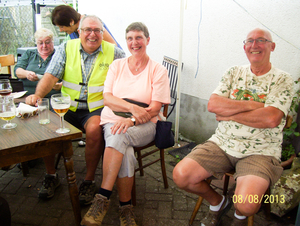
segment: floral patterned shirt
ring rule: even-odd
[[[257,76],[251,72],[249,64],[248,66],[236,66],[229,69],[223,76],[218,86],[213,93],[230,99],[256,101],[264,103],[265,107],[270,106],[280,109],[285,115],[278,126],[274,128],[256,128],[247,126],[234,121],[220,121],[214,135],[209,140],[214,142],[224,151],[234,157],[241,158],[251,155],[264,155],[273,156],[280,160],[281,154],[281,145],[283,137],[282,131],[284,127],[294,92],[293,78],[287,73],[272,66],[271,70],[267,73],[261,76]]]

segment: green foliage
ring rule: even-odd
[[[176,161],[177,163],[181,161],[180,157],[178,156],[180,155],[175,155]]]
[[[294,130],[297,128],[297,122],[293,122],[289,128],[284,128],[283,133],[284,131],[283,139],[286,141],[291,141],[294,136],[300,136],[300,133]]]
[[[298,126],[296,121],[294,121],[289,128],[284,128],[283,133],[283,138],[282,157],[281,156],[282,161],[284,161],[288,159],[295,153],[295,149],[291,143],[293,138],[296,137],[300,136],[300,133],[296,131],[297,126]],[[300,89],[296,89],[295,95],[293,97],[292,102],[290,108],[289,114],[292,115],[294,120],[296,119],[299,107],[300,93]],[[300,78],[296,81],[293,82],[296,84],[298,84],[300,80]]]
[[[295,150],[292,144],[290,144],[286,146],[282,151],[282,153],[281,160],[284,161],[288,160],[295,152]]]

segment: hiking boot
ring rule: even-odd
[[[42,183],[42,186],[39,192],[39,198],[44,199],[48,199],[53,197],[54,196],[54,192],[56,188],[60,185],[60,181],[57,174],[56,175],[56,176],[49,175],[47,174],[44,179]]]
[[[234,218],[231,224],[229,225],[232,226],[247,226],[248,224],[248,218],[242,219],[244,220],[237,219],[239,218],[234,217]]]
[[[132,205],[125,205],[120,207],[119,208],[119,212],[120,226],[137,226],[137,225],[134,218],[133,207]]]
[[[110,200],[107,200],[107,198],[99,194],[96,194],[93,201],[91,206],[81,222],[81,225],[88,226],[100,226],[102,223],[102,221],[108,209]]]
[[[218,226],[221,221],[221,217],[227,213],[230,209],[232,204],[230,199],[227,197],[225,197],[225,199],[219,211],[215,211],[209,210],[208,215],[207,213],[206,217],[201,220],[201,226]]]
[[[96,192],[96,187],[95,182],[84,180],[86,181],[83,181],[79,188],[79,199],[80,205],[90,205],[93,200],[94,196]]]

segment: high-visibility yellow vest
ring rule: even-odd
[[[103,94],[104,84],[109,66],[113,62],[114,58],[114,45],[105,41],[101,42],[103,52],[99,52],[99,53],[95,62],[93,70],[90,75],[88,84],[87,89],[87,101],[88,107],[90,112],[103,107]],[[82,73],[81,68],[81,64],[80,47],[81,43],[80,39],[74,39],[68,41],[66,47],[66,61],[62,87],[61,92],[69,94],[71,98],[71,105],[70,110],[75,112],[78,106],[78,102],[75,100],[79,99],[80,93],[83,86]]]

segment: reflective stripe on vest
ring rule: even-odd
[[[62,85],[66,87],[67,88],[69,88],[80,92],[82,85],[80,85],[68,82],[64,80],[63,81]]]
[[[99,53],[95,62],[94,67],[89,79],[88,86],[87,102],[90,113],[91,112],[102,107],[103,107],[103,94],[104,84],[109,66],[114,59],[114,49],[115,45],[102,41],[102,52]],[[82,83],[81,63],[80,50],[80,39],[75,39],[67,42],[66,51],[66,56],[65,73],[63,79],[63,83],[61,91],[70,95],[72,102],[70,109],[75,112],[78,106],[78,102],[75,101],[75,99],[79,99],[82,87],[83,86],[79,84]]]
[[[104,88],[104,86],[91,86],[89,87],[88,88],[88,92],[91,93],[103,92]]]
[[[89,103],[89,107],[91,108],[95,108],[99,106],[104,106],[104,101],[102,98],[101,100]]]

